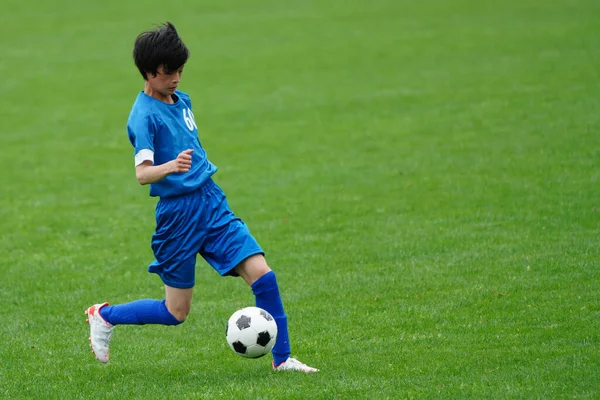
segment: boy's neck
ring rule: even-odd
[[[145,81],[144,90],[145,94],[158,100],[164,102],[168,104],[173,104],[174,102],[173,96],[170,95],[166,95],[166,96],[161,93],[154,90],[151,86],[148,81]]]

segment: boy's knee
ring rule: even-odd
[[[175,319],[179,322],[175,325],[178,325],[184,323],[187,318],[187,314],[180,314],[178,315],[174,315]]]
[[[171,315],[173,319],[178,322],[172,321],[175,325],[185,321],[191,309],[192,288],[186,289],[182,289],[166,286],[166,296],[165,301],[167,310]]]
[[[247,258],[235,267],[235,272],[239,275],[246,281],[248,285],[252,285],[256,281],[266,274],[272,271],[271,270],[262,254],[257,254]]]
[[[171,307],[167,306],[169,313],[180,323],[184,323],[188,316],[190,311],[190,307],[186,306],[174,307],[176,308],[171,309]]]

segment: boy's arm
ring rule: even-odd
[[[190,170],[192,162],[192,155],[193,149],[189,149],[180,153],[177,158],[164,164],[154,166],[151,160],[146,160],[136,167],[136,178],[141,185],[150,184],[157,182],[174,173],[184,173]]]

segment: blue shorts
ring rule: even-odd
[[[171,198],[161,198],[156,205],[156,231],[152,238],[152,248],[156,259],[150,264],[148,271],[159,275],[166,285],[177,288],[192,288],[195,283],[195,273],[196,255],[200,254],[220,275],[237,275],[233,269],[241,262],[252,255],[265,253],[250,233],[245,223],[230,210],[224,192],[210,179],[199,189],[191,193]]]

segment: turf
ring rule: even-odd
[[[0,100],[0,266],[0,398],[226,399],[564,398],[600,397],[600,136],[600,4],[592,0],[512,0],[500,1],[437,0],[211,1],[50,2],[5,0],[1,15]],[[290,323],[293,355],[323,371],[314,375],[271,373],[268,358],[247,361],[234,355],[225,342],[225,321],[234,310],[253,303],[251,292],[239,279],[221,278],[199,259],[194,306],[187,322],[179,327],[119,327],[114,334],[110,365],[101,365],[89,354],[84,308],[98,301],[120,303],[144,297],[162,298],[161,280],[148,273],[154,202],[136,182],[124,123],[142,81],[131,60],[132,41],[139,32],[167,19],[174,22],[193,53],[180,88],[191,94],[203,144],[219,170],[215,178],[267,252],[269,262],[277,273]]]

